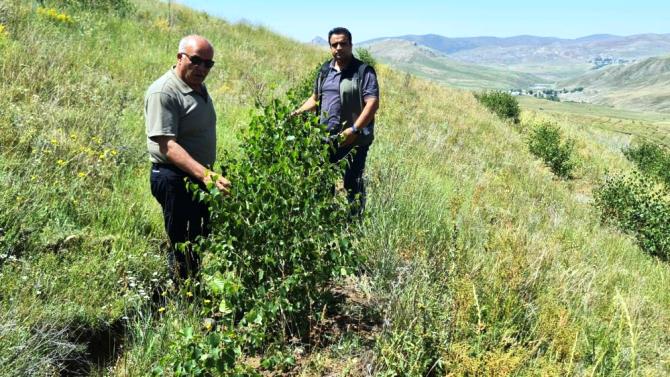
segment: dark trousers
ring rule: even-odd
[[[189,241],[194,242],[198,236],[207,236],[210,232],[208,207],[193,198],[192,193],[186,190],[186,179],[190,179],[183,171],[171,165],[161,164],[152,164],[150,179],[152,195],[156,198],[162,207],[166,233],[170,241],[170,249],[168,253],[168,265],[170,277],[174,281],[192,276],[198,271],[199,263],[199,257],[188,245],[182,250],[176,245]]]
[[[365,208],[366,200],[366,193],[363,175],[370,144],[366,145],[349,145],[345,147],[338,147],[330,156],[330,162],[334,163],[346,157],[347,162],[347,166],[344,173],[344,187],[347,192],[347,198],[351,206],[351,216],[358,216],[362,214]]]

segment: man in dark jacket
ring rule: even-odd
[[[353,206],[353,214],[361,214],[365,205],[365,190],[363,176],[367,154],[374,137],[374,116],[379,107],[379,89],[376,74],[373,68],[355,58],[352,53],[352,35],[346,28],[336,27],[329,32],[328,39],[333,59],[323,65],[316,80],[313,95],[307,99],[303,105],[293,112],[294,115],[305,111],[317,110],[322,124],[326,125],[331,134],[339,134],[341,142],[331,155],[331,163],[346,157],[348,161],[344,176],[344,186],[347,191],[349,201]]]

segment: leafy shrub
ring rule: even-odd
[[[541,123],[532,127],[528,140],[528,144],[530,152],[539,157],[548,165],[555,174],[563,178],[569,178],[576,164],[573,156],[574,144],[574,140],[567,140],[563,141],[560,130],[557,126],[550,123]]]
[[[223,198],[215,191],[201,195],[212,211],[213,234],[200,245],[204,255],[203,276],[208,292],[220,304],[212,311],[229,319],[232,326],[237,315],[242,315],[242,322],[263,330],[258,333],[261,338],[271,331],[281,332],[285,325],[298,325],[314,303],[319,301],[322,288],[335,276],[346,273],[353,256],[348,246],[346,230],[347,218],[347,205],[342,199],[334,196],[332,192],[335,183],[341,176],[339,166],[327,163],[328,146],[321,141],[326,132],[319,127],[316,119],[289,118],[291,108],[275,99],[260,115],[254,116],[241,146],[243,157],[228,159],[223,170],[234,184],[230,197]]]
[[[635,234],[640,247],[650,254],[666,259],[670,256],[670,205],[668,199],[668,191],[659,187],[651,180],[637,173],[630,176],[620,175],[609,176],[594,192],[595,204],[601,211],[603,220],[618,225],[621,229]]]
[[[519,123],[520,109],[517,100],[511,94],[498,91],[489,91],[487,92],[479,93],[475,94],[475,97],[479,102],[504,120],[510,120],[515,123]]]
[[[241,354],[241,350],[236,341],[236,335],[232,330],[215,331],[203,333],[189,326],[184,328],[177,333],[177,339],[171,346],[170,352],[164,358],[172,370],[174,376],[210,376],[214,373],[218,375],[255,375],[251,371],[237,363],[237,359]],[[159,366],[153,370],[153,375],[162,375],[166,372]]]
[[[376,68],[377,63],[376,61],[370,52],[370,51],[364,48],[357,48],[356,51],[357,58],[370,66],[374,68]]]
[[[651,176],[656,177],[670,187],[670,153],[664,148],[656,144],[644,142],[635,147],[631,147],[623,151],[624,155],[631,161],[635,163],[642,172]]]
[[[302,118],[289,116],[296,104],[275,99],[253,117],[243,138],[239,157],[225,157],[221,171],[234,183],[229,196],[223,196],[211,186],[209,191],[194,192],[210,207],[213,233],[194,247],[203,255],[201,274],[201,295],[206,298],[203,302],[202,314],[215,319],[216,333],[226,334],[214,348],[233,356],[232,350],[240,348],[248,352],[262,351],[264,346],[277,342],[287,343],[289,338],[303,338],[308,334],[310,323],[322,310],[326,289],[333,278],[346,274],[355,264],[356,258],[348,240],[348,205],[345,199],[333,194],[336,181],[341,178],[342,166],[328,163],[329,145],[322,140],[328,133],[319,125],[316,117]],[[175,371],[185,365],[193,365],[192,359],[215,351],[205,339],[187,341],[162,363]],[[261,365],[279,367],[287,359],[274,353]],[[235,365],[218,363],[217,373],[232,372]],[[305,89],[300,85],[289,97],[297,100]]]

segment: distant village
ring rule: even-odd
[[[537,85],[528,89],[511,89],[506,92],[514,96],[529,96],[554,101],[560,101],[559,95],[569,93],[582,92],[584,88],[580,87],[569,89],[564,88],[562,89],[554,89],[547,85]],[[598,56],[587,61],[592,64],[592,69],[599,69],[611,65],[622,65],[636,62],[636,59],[631,59],[617,58],[609,56]]]
[[[564,89],[552,89],[547,86],[539,85],[529,89],[511,89],[506,92],[514,96],[530,96],[538,98],[543,99],[554,101],[560,101],[559,96],[561,94],[581,92],[585,89],[583,87],[579,87],[570,89],[562,88]]]
[[[634,59],[632,60],[620,58],[598,56],[588,61],[589,63],[593,64],[592,69],[599,69],[606,66],[611,65],[621,65],[630,63],[634,63],[636,60]]]

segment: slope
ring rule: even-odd
[[[568,88],[583,87],[584,91],[566,94],[564,99],[575,101],[583,101],[623,108],[628,108],[646,111],[670,112],[670,56],[664,57],[652,57],[630,65],[612,67],[592,72],[579,77],[561,82],[558,86]]]
[[[447,375],[668,375],[670,296],[665,286],[670,276],[668,265],[642,253],[629,237],[602,225],[588,201],[589,189],[607,169],[631,169],[618,151],[595,142],[590,131],[563,125],[579,142],[579,154],[585,163],[576,182],[558,181],[526,151],[524,136],[480,107],[469,92],[450,89],[381,66],[378,70],[383,103],[378,119],[378,136],[369,159],[370,199],[369,218],[361,225],[366,234],[354,245],[368,260],[351,287],[367,305],[360,318],[315,344],[287,343],[287,354],[296,358],[295,369],[282,372],[309,375]],[[89,345],[86,329],[115,328],[111,324],[122,323],[123,352],[82,372],[118,376],[158,374],[165,358],[173,356],[178,332],[185,327],[201,328],[201,313],[185,303],[179,312],[152,307],[144,296],[165,275],[159,243],[164,239],[159,210],[148,192],[141,107],[145,87],[172,64],[175,44],[183,34],[193,32],[207,34],[217,49],[217,68],[207,80],[219,115],[220,149],[233,152],[255,100],[279,94],[320,62],[324,54],[256,27],[234,25],[173,5],[170,27],[165,4],[144,0],[130,16],[61,7],[77,22],[70,27],[39,15],[26,5],[14,5],[3,44],[0,74],[14,79],[1,81],[0,131],[0,225],[4,230],[0,276],[0,375],[57,375],[63,362],[95,351],[75,348]],[[381,321],[362,332],[369,314]],[[12,57],[34,55],[33,65]],[[240,360],[252,364],[258,354]]]
[[[605,57],[633,61],[666,54],[670,51],[670,34],[643,34],[627,36],[603,35],[595,35],[574,39],[564,39],[548,37],[526,36],[525,35],[505,38],[489,37],[452,38],[432,34],[428,35],[409,35],[392,38],[413,42],[436,50],[461,63],[480,65],[526,73],[534,74],[548,80],[559,81],[585,73],[594,66],[594,59]],[[378,42],[387,38],[379,38],[365,43]]]
[[[545,83],[546,81],[534,75],[514,72],[502,69],[498,69],[471,64],[462,63],[452,59],[435,50],[410,42],[398,39],[387,39],[370,44],[363,44],[375,57],[397,69],[407,72],[455,87],[471,89],[499,89],[522,88],[530,87],[537,84]]]

